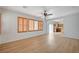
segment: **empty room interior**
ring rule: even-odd
[[[0,6],[0,53],[79,53],[79,6]]]

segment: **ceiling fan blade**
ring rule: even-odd
[[[47,16],[54,15],[52,14],[47,14]]]

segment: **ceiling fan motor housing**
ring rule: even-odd
[[[47,13],[45,11],[44,16],[47,16]]]

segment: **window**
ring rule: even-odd
[[[28,22],[27,18],[19,17],[18,18],[18,32],[27,32],[28,30]]]
[[[35,19],[29,19],[22,17],[18,17],[18,30],[19,34],[21,32],[31,32],[35,30],[39,31],[37,30],[42,31],[43,29],[43,21],[42,20],[36,21],[33,20]]]
[[[34,21],[34,30],[38,30],[38,21]]]
[[[38,21],[38,30],[41,31],[43,30],[43,21]]]
[[[29,31],[34,31],[34,20],[33,19],[29,19]]]
[[[26,18],[24,18],[24,31],[28,31],[28,19]]]

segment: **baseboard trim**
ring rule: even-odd
[[[21,40],[28,39],[38,36],[45,35],[45,33],[43,34],[41,34],[33,36],[26,38],[22,39],[18,39],[14,40],[14,39],[10,41],[0,43],[0,45],[3,44],[4,44],[17,41]]]
[[[79,36],[77,35],[70,35],[64,34],[64,37],[72,38],[77,39],[79,39]]]

